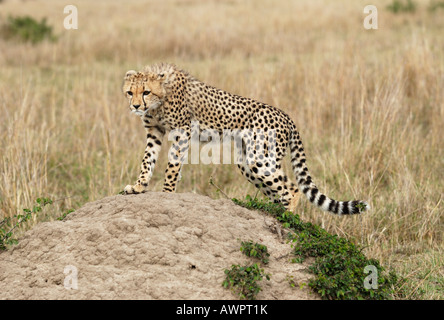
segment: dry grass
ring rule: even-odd
[[[308,165],[316,183],[326,193],[339,200],[355,198],[369,200],[373,210],[361,216],[340,218],[320,212],[303,199],[299,208],[302,218],[320,224],[332,232],[352,238],[366,247],[366,253],[399,270],[411,280],[410,293],[425,298],[443,298],[443,265],[444,115],[444,47],[442,11],[431,12],[427,10],[428,1],[419,1],[416,13],[394,15],[385,9],[389,1],[373,1],[379,12],[379,30],[367,31],[363,27],[365,1],[197,1],[93,1],[76,1],[79,14],[79,30],[63,30],[63,1],[11,1],[1,3],[0,24],[10,14],[15,16],[28,14],[37,18],[46,17],[60,38],[56,43],[46,42],[36,45],[0,40],[0,216],[11,216],[30,206],[39,195],[61,200],[55,203],[52,218],[63,211],[120,191],[127,184],[135,180],[144,146],[144,133],[139,119],[129,114],[120,88],[124,71],[159,61],[174,62],[205,82],[238,94],[255,98],[284,109],[295,120],[305,143]],[[208,183],[210,176],[230,196],[239,198],[256,192],[231,165],[186,165],[178,192],[192,191],[214,197],[220,196]],[[154,190],[161,190],[166,156],[162,155],[151,185]]]

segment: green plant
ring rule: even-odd
[[[245,199],[246,200],[241,200],[234,198],[231,200],[236,204],[242,206],[249,209],[256,210],[260,210],[268,213],[274,216],[278,216],[285,212],[285,208],[281,203],[277,203],[271,202],[267,200],[261,200],[256,197],[252,197],[248,194]]]
[[[226,277],[222,284],[224,288],[229,288],[241,299],[253,300],[256,299],[257,294],[262,290],[257,281],[261,281],[264,277],[268,280],[270,280],[270,275],[263,272],[265,271],[259,267],[257,263],[253,263],[255,264],[244,266],[236,265],[232,265],[231,269],[226,269],[225,271]]]
[[[320,294],[325,299],[391,299],[395,294],[402,295],[402,293],[398,288],[402,286],[403,280],[398,278],[394,272],[387,273],[376,259],[367,259],[358,246],[347,239],[329,233],[324,229],[314,224],[301,221],[298,215],[286,211],[284,207],[276,203],[247,196],[245,200],[232,199],[235,203],[250,209],[257,209],[270,214],[277,218],[284,226],[292,231],[288,235],[294,249],[293,253],[295,257],[292,262],[301,262],[307,257],[316,257],[315,263],[308,269],[316,276],[308,284],[312,289]],[[365,268],[372,265],[377,269],[378,289],[366,289],[364,281],[366,277]]]
[[[74,209],[70,209],[68,210],[61,216],[56,219],[60,221],[61,221],[65,219],[67,215],[75,211]]]
[[[259,210],[273,216],[282,223],[284,228],[288,228],[294,231],[299,231],[303,230],[304,226],[298,215],[292,213],[286,210],[284,206],[280,203],[273,202],[268,200],[269,199],[262,200],[255,197],[254,198],[247,194],[245,200],[241,200],[234,198],[232,200],[235,204],[239,205],[248,209],[255,210]]]
[[[394,272],[386,273],[384,269],[376,259],[369,259],[363,254],[358,246],[346,239],[329,233],[320,227],[307,222],[302,232],[290,234],[294,248],[294,254],[298,257],[299,261],[303,261],[306,257],[316,257],[315,262],[308,269],[315,274],[315,278],[309,281],[309,285],[312,289],[320,294],[324,299],[391,299],[394,294],[398,291],[396,287],[400,285],[401,281],[397,277]],[[371,288],[369,289],[364,286],[366,276],[365,269],[368,266],[375,266],[377,273],[377,278],[378,284],[376,289]]]
[[[261,244],[255,243],[252,242],[254,241],[248,241],[244,242],[241,242],[241,246],[240,249],[246,256],[250,257],[254,257],[260,260],[263,264],[268,264],[270,255],[266,246]]]
[[[307,257],[317,257],[326,255],[332,252],[347,252],[353,254],[358,253],[359,251],[355,244],[352,243],[348,240],[335,235],[330,234],[319,226],[310,223],[306,223],[303,230],[297,233],[290,233],[289,236],[296,245],[294,245],[294,254],[299,257],[301,262]]]
[[[37,198],[35,204],[32,209],[23,209],[24,214],[15,215],[11,217],[4,218],[0,223],[0,250],[6,250],[7,246],[10,245],[17,244],[17,239],[13,238],[13,234],[15,229],[25,222],[31,219],[33,215],[37,214],[38,212],[42,211],[43,207],[54,202],[50,199],[46,198]]]
[[[309,281],[309,285],[312,289],[320,294],[324,299],[356,300],[382,300],[391,299],[401,282],[393,271],[387,274],[377,260],[373,259],[367,259],[363,254],[354,252],[334,252],[318,257],[313,264],[308,269],[315,274],[315,277]],[[364,284],[367,276],[364,271],[367,266],[373,266],[377,273],[375,278],[377,282],[377,286],[373,288],[366,288]]]
[[[387,9],[393,13],[409,12],[412,13],[416,11],[416,4],[411,0],[406,0],[405,4],[403,1],[399,0],[393,0],[391,4],[387,6]]]
[[[1,33],[4,38],[9,39],[14,38],[19,39],[26,42],[30,42],[34,44],[38,43],[46,39],[53,41],[57,39],[53,34],[53,27],[48,25],[45,17],[39,22],[30,16],[16,17],[9,16],[6,23],[1,27]]]

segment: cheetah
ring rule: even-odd
[[[199,123],[199,130],[213,130],[222,133],[225,129],[243,133],[238,135],[242,138],[241,159],[237,165],[245,178],[269,198],[284,205],[287,210],[294,212],[301,191],[312,204],[325,211],[339,215],[356,214],[370,209],[367,202],[358,200],[348,201],[336,201],[321,193],[314,183],[306,165],[306,158],[300,135],[295,124],[287,114],[278,108],[252,99],[229,93],[199,81],[187,72],[172,64],[161,63],[147,66],[140,72],[130,70],[124,75],[123,92],[129,102],[129,110],[140,117],[146,130],[146,146],[138,179],[134,185],[127,185],[124,189],[124,194],[144,193],[149,183],[160,152],[164,135],[172,130],[180,132],[175,138],[169,151],[168,162],[165,173],[163,192],[175,192],[183,161],[188,152],[193,121]],[[292,182],[283,172],[282,161],[286,153],[290,149],[291,165],[297,183]],[[257,145],[264,148],[259,156]],[[252,161],[248,161],[252,155],[257,155]]]

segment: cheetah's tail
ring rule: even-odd
[[[334,200],[321,193],[313,182],[306,165],[305,155],[301,139],[295,127],[291,135],[290,145],[291,155],[291,162],[294,173],[296,175],[298,186],[301,191],[308,199],[311,203],[323,210],[331,213],[340,215],[343,214],[358,214],[371,208],[367,202],[358,200],[348,201],[340,201]]]

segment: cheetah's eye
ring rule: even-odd
[[[150,93],[150,91],[145,91],[144,90],[143,95],[149,95]]]
[[[131,96],[134,94],[130,91],[127,91],[127,93],[130,97]]]

